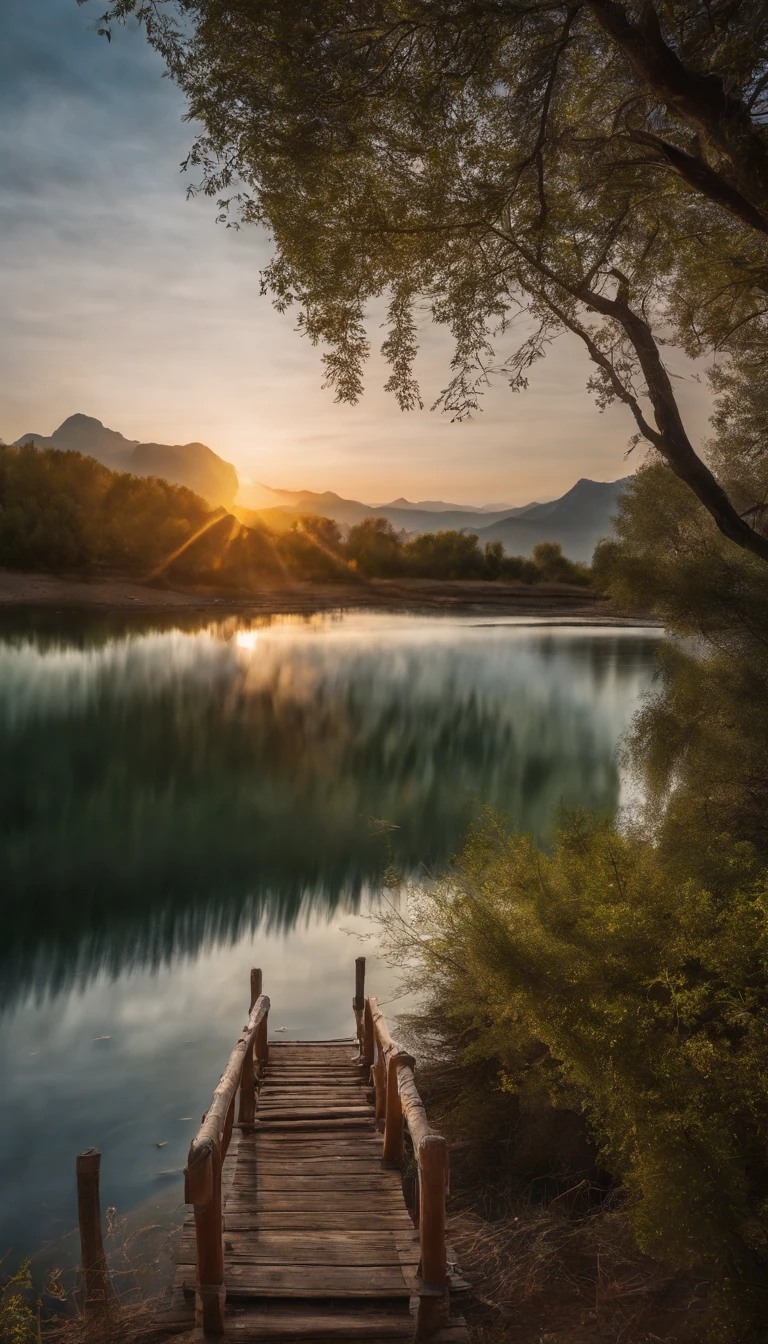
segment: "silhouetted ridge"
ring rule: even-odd
[[[158,476],[174,484],[183,485],[199,494],[213,506],[232,507],[239,485],[236,469],[207,446],[199,442],[177,445],[143,443],[125,438],[120,432],[105,427],[97,418],[78,413],[69,417],[49,436],[28,432],[15,441],[17,447],[33,441],[39,447],[50,447],[67,451],[77,451],[94,458],[112,470],[127,471],[140,476]]]

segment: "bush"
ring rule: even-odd
[[[551,855],[493,820],[471,835],[458,862],[443,881],[413,897],[411,924],[389,923],[388,946],[400,965],[411,956],[410,984],[426,996],[433,1054],[450,1041],[468,1070],[484,1060],[493,1065],[491,1090],[512,1114],[546,1110],[585,1114],[603,1165],[628,1193],[637,1244],[657,1260],[701,1274],[721,1291],[739,1344],[763,1321],[768,1300],[768,1049],[768,873],[751,847],[734,848],[708,888],[669,864],[641,831],[619,832],[609,821],[576,817],[564,824]],[[485,1105],[481,1091],[474,1098],[476,1112]]]
[[[477,535],[455,530],[442,530],[435,533],[427,533],[414,537],[406,543],[403,549],[403,559],[407,571],[415,576],[438,579],[468,579],[485,577],[486,571],[485,557],[479,548]]]
[[[379,517],[367,518],[350,528],[345,549],[346,557],[360,573],[368,577],[390,577],[402,572],[402,544],[398,534],[387,519]]]
[[[541,571],[534,563],[532,559],[521,556],[509,556],[505,555],[501,562],[500,579],[507,581],[519,581],[531,584],[541,581],[542,577]]]
[[[589,586],[592,581],[588,567],[578,562],[573,562],[563,555],[561,544],[553,542],[539,542],[532,549],[532,562],[541,577],[544,581],[576,584],[582,586]]]
[[[275,539],[276,550],[288,572],[297,578],[319,582],[348,581],[352,575],[342,553],[342,541],[339,527],[333,520],[313,515],[304,515],[295,522],[288,531],[278,535]]]

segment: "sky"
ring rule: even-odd
[[[634,469],[624,456],[634,425],[623,406],[599,413],[585,387],[590,368],[577,338],[563,337],[533,370],[528,391],[514,395],[501,378],[485,397],[483,412],[461,425],[430,409],[403,414],[383,387],[387,369],[377,353],[368,365],[365,396],[355,407],[338,405],[322,384],[321,352],[296,333],[294,316],[278,314],[259,292],[259,272],[272,253],[268,236],[254,228],[237,232],[216,223],[215,202],[187,198],[188,177],[179,170],[194,133],[183,119],[184,103],[138,29],[117,31],[110,45],[96,32],[104,0],[2,0],[0,7],[0,292],[3,296],[0,347],[0,437],[8,443],[28,432],[48,435],[75,411],[91,415],[132,439],[173,443],[201,440],[236,466],[241,477],[283,489],[334,490],[345,496],[379,503],[401,495],[477,504],[555,498],[582,476],[612,481]],[[447,381],[451,350],[449,334],[425,321],[417,368],[427,409]],[[667,352],[687,426],[695,443],[707,436],[710,401],[705,385],[693,380],[683,357]],[[369,325],[375,348],[383,337],[375,312]]]

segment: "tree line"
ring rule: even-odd
[[[193,491],[158,478],[118,473],[79,453],[37,447],[33,444],[0,447],[0,564],[10,568],[83,573],[107,572],[244,589],[288,581],[351,582],[374,578],[479,579],[590,585],[590,569],[565,557],[558,543],[540,542],[529,557],[505,555],[502,543],[493,540],[481,548],[476,534],[451,529],[407,538],[383,518],[369,518],[350,528],[346,536],[334,520],[313,515],[300,515],[286,531],[276,532],[256,518],[249,527],[224,510],[213,510]]]

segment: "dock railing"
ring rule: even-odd
[[[243,1129],[253,1128],[255,1123],[255,1079],[269,1061],[268,1018],[270,999],[262,993],[262,971],[254,968],[251,973],[251,1007],[248,1021],[233,1049],[197,1135],[190,1146],[185,1174],[185,1202],[192,1205],[194,1213],[196,1252],[196,1317],[206,1336],[224,1334],[225,1278],[223,1236],[222,1169],[229,1146],[235,1121],[235,1102],[239,1091],[240,1097],[237,1124]]]
[[[430,1126],[414,1077],[415,1059],[394,1040],[375,997],[365,997],[365,957],[356,960],[354,1009],[358,1044],[357,1063],[366,1079],[370,1075],[375,1091],[375,1122],[383,1134],[382,1166],[401,1169],[405,1162],[405,1129],[410,1136],[418,1172],[418,1195],[414,1217],[418,1224],[420,1257],[414,1291],[418,1299],[415,1339],[426,1339],[438,1331],[447,1318],[448,1284],[446,1244],[446,1197],[448,1189],[448,1153],[446,1139]],[[255,1083],[269,1061],[268,1028],[269,998],[262,993],[262,971],[251,971],[251,1008],[249,1018],[232,1052],[195,1139],[190,1146],[185,1174],[185,1201],[193,1207],[196,1250],[196,1318],[206,1337],[224,1334],[225,1281],[222,1170],[235,1124],[243,1131],[257,1128]],[[236,1122],[235,1105],[239,1091],[239,1108]]]
[[[382,1166],[400,1168],[405,1161],[405,1128],[407,1124],[417,1165],[418,1179],[417,1209],[420,1252],[416,1338],[427,1338],[443,1324],[447,1310],[448,1278],[446,1243],[446,1201],[449,1179],[448,1145],[445,1138],[430,1126],[414,1077],[415,1059],[392,1038],[385,1017],[374,996],[364,1000],[360,1063],[363,1070],[369,1070],[375,1091],[375,1116],[378,1127],[383,1130]]]

